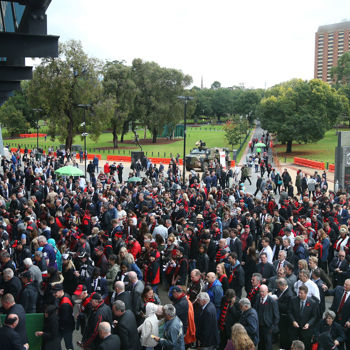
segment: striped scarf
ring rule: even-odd
[[[219,327],[222,332],[224,329],[225,322],[227,310],[229,303],[228,301],[225,301],[224,305],[221,311],[219,321]]]

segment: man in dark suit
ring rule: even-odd
[[[275,299],[268,295],[268,287],[264,284],[260,286],[260,299],[257,305],[257,310],[259,321],[259,331],[260,337],[259,346],[259,350],[267,350],[272,349],[272,334],[278,332],[278,325],[280,317],[279,315],[278,304]]]
[[[303,285],[299,287],[298,295],[291,300],[288,312],[289,317],[292,324],[290,328],[290,339],[298,339],[302,341],[305,345],[305,349],[311,349],[311,340],[318,313],[316,302],[311,298],[307,298],[308,290],[306,286]]]
[[[228,272],[228,278],[229,288],[233,289],[236,293],[237,297],[241,297],[242,293],[242,289],[245,283],[245,273],[242,266],[238,260],[237,258],[237,254],[235,253],[230,253],[228,257],[229,264],[225,264],[225,267]]]
[[[333,286],[343,285],[345,277],[344,277],[349,268],[349,264],[345,258],[346,254],[343,250],[341,250],[338,255],[338,257],[334,257],[332,261],[329,266],[330,275],[331,274],[333,274],[332,277]]]
[[[113,314],[117,320],[113,322],[114,329],[113,333],[118,335],[120,339],[122,349],[135,350],[140,350],[141,346],[140,341],[138,336],[137,325],[135,317],[131,310],[126,310],[124,302],[120,301],[116,301],[113,305]]]
[[[248,298],[243,298],[239,300],[239,305],[242,312],[239,322],[243,325],[247,332],[247,333],[255,345],[257,345],[259,341],[259,323],[258,316],[256,310],[251,307],[251,304]]]
[[[144,289],[144,286],[142,282],[138,280],[137,275],[134,271],[129,271],[128,276],[130,281],[129,288],[130,286],[130,291],[132,306],[132,310],[139,324],[140,323],[142,319],[141,314],[141,296]]]
[[[278,253],[278,260],[276,260],[273,262],[273,266],[276,273],[277,273],[277,271],[287,263],[286,258],[287,254],[286,251],[282,250],[281,249]]]
[[[120,350],[121,348],[120,340],[119,336],[115,334],[111,335],[111,325],[107,322],[101,322],[98,329],[99,331],[99,337],[101,338],[101,342],[98,347],[98,350]]]
[[[2,298],[2,306],[5,310],[7,315],[14,314],[18,315],[18,321],[14,329],[20,336],[21,340],[21,344],[25,344],[28,343],[27,333],[26,332],[26,328],[25,311],[22,305],[18,304],[16,304],[14,299],[12,295],[10,294],[5,294]],[[9,317],[8,315],[7,318]]]
[[[326,286],[323,287],[326,291],[324,294],[334,296],[332,304],[330,310],[336,313],[336,320],[341,326],[345,327],[346,345],[347,348],[350,348],[350,279],[346,279],[343,286],[337,286],[332,290],[327,290]]]
[[[276,280],[277,290],[274,292],[278,299],[278,304],[280,316],[279,326],[280,334],[280,347],[284,349],[289,349],[290,347],[289,335],[288,330],[290,325],[290,321],[288,315],[288,311],[291,299],[294,296],[293,291],[288,285],[288,281],[284,278],[280,278]]]
[[[269,278],[270,278],[276,274],[276,273],[272,264],[268,263],[267,259],[267,255],[266,253],[262,253],[260,256],[261,261],[257,266],[257,272],[261,274],[263,279],[262,280],[263,283],[268,283]]]
[[[237,237],[237,233],[238,233],[236,229],[230,228],[229,231],[230,236],[227,240],[228,245],[231,252],[231,253],[234,252],[237,254],[238,261],[242,262],[242,255],[243,253],[242,248],[242,244],[241,240]]]
[[[132,302],[131,295],[130,293],[125,291],[125,285],[123,281],[118,281],[116,282],[115,283],[115,292],[112,294],[111,299],[111,301],[112,305],[114,301],[120,300],[124,302],[126,310],[127,309],[132,309]]]
[[[198,327],[196,327],[197,332],[196,333],[200,346],[200,348],[205,348],[212,349],[216,348],[219,344],[219,335],[217,323],[217,313],[216,309],[214,305],[210,300],[208,293],[202,292],[198,294],[197,300],[201,308],[199,310],[200,314],[198,318]]]
[[[19,320],[17,315],[15,314],[9,314],[7,318],[4,323],[4,326],[0,328],[1,349],[5,349],[24,350],[28,350],[29,346],[28,343],[23,344],[20,336],[15,330],[18,324]]]

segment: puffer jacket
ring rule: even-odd
[[[114,264],[107,272],[106,274],[106,278],[108,290],[108,292],[112,292],[114,291],[113,284],[116,276],[120,269],[119,265],[118,264]]]
[[[146,318],[144,322],[138,328],[138,332],[141,333],[141,339],[140,339],[142,347],[150,347],[154,348],[158,343],[150,336],[152,335],[159,336],[159,325],[158,327],[159,322],[156,313],[158,309],[158,305],[157,305],[153,303],[148,303],[146,306]]]

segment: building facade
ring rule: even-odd
[[[315,35],[315,59],[314,78],[322,80],[329,83],[333,82],[330,74],[331,68],[337,65],[339,57],[349,50],[350,32],[350,20],[345,22],[320,26]]]

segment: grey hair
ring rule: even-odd
[[[24,265],[28,267],[34,266],[33,265],[33,263],[31,258],[25,258],[23,261]]]
[[[260,282],[262,282],[262,278],[263,279],[261,274],[259,273],[254,273],[253,272],[252,277],[256,277],[259,281]]]
[[[175,307],[171,304],[165,304],[163,308],[164,314],[170,317],[175,317],[176,315],[176,311]]]
[[[111,326],[109,322],[101,322],[99,325],[99,330],[103,332],[104,334],[111,333]]]
[[[125,310],[125,303],[123,301],[119,300],[118,300],[114,302],[113,305],[117,311],[119,311],[124,312]]]
[[[300,274],[301,274],[308,278],[310,277],[310,274],[308,270],[304,269],[303,268],[300,272]]]
[[[210,299],[209,294],[206,292],[200,292],[197,297],[199,299],[197,300],[201,300],[208,301],[209,303]]]
[[[294,340],[291,345],[291,349],[294,350],[305,350],[305,346],[303,342],[299,340]]]
[[[284,255],[285,258],[287,255],[287,254],[285,250],[281,250],[278,252]],[[288,239],[289,239],[289,238],[288,237]]]
[[[242,298],[241,300],[240,298],[239,305],[242,306],[248,306],[249,308],[251,307],[251,303],[249,299],[247,298]]]
[[[14,276],[14,273],[12,269],[10,268],[6,268],[5,270],[4,268],[3,275],[9,277],[11,280]]]
[[[276,284],[281,286],[285,286],[288,285],[287,280],[284,278],[279,278],[276,280]]]
[[[334,320],[336,317],[335,311],[334,313],[332,310],[328,310],[324,312],[323,315],[323,319],[327,319],[325,318],[330,317]]]
[[[40,235],[38,238],[38,242],[42,242],[46,244],[47,242],[47,240],[45,236],[44,235]]]

